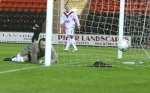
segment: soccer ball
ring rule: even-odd
[[[129,44],[127,40],[125,39],[121,39],[123,40],[119,40],[117,46],[120,51],[124,51],[123,52],[128,50],[129,48]]]

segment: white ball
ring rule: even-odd
[[[117,45],[119,50],[125,52],[123,51],[127,51],[129,49],[129,45],[127,40],[125,39],[120,40],[118,41],[118,45]]]
[[[43,64],[43,60],[41,60],[40,59],[39,64]]]

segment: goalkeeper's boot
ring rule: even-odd
[[[12,56],[11,58],[6,58],[2,60],[4,61],[12,61],[12,58],[14,58],[16,56]]]
[[[12,61],[12,58],[6,58],[2,61]]]
[[[65,52],[68,52],[68,49],[64,49]]]

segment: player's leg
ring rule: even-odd
[[[70,43],[71,39],[69,33],[70,35],[69,28],[67,28],[66,31],[67,40],[66,47],[64,50],[64,51],[68,51],[70,46]]]
[[[64,51],[68,51],[70,46],[70,43],[71,39],[69,35],[67,37],[66,49],[65,47]]]
[[[22,62],[29,61],[28,55],[22,56],[21,57],[20,52],[16,57],[12,58],[12,61],[15,62]]]
[[[20,53],[15,57],[11,59],[13,60],[11,61],[16,62],[23,62],[28,61],[26,58],[26,54],[25,56],[21,56]]]
[[[75,41],[74,36],[70,36],[73,38],[71,38],[71,42],[74,48],[73,52],[77,51],[78,50],[76,46],[76,42]]]
[[[35,40],[35,35],[33,35],[32,40],[33,43]]]
[[[71,44],[72,44],[74,48],[73,52],[77,51],[76,42],[75,43],[74,32],[74,28],[72,28],[70,32],[71,32]]]
[[[41,33],[36,33],[35,36],[36,34],[35,39],[37,42],[39,38],[39,34]]]
[[[6,58],[2,61],[9,61],[20,62],[24,62],[24,61],[23,57],[20,56],[20,52],[15,58],[15,56],[10,58]]]

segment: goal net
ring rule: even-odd
[[[119,26],[120,4],[120,0],[69,0],[68,4],[69,3],[71,7],[79,16],[80,21],[81,25],[81,30],[75,29],[75,38],[78,50],[78,52],[72,52],[73,48],[71,45],[70,48],[68,52],[63,52],[64,47],[65,49],[66,39],[65,34],[59,34],[58,37],[58,41],[56,47],[55,47],[59,56],[59,58],[58,65],[85,66],[89,66],[93,64],[94,62],[99,61],[110,64],[111,65],[115,67],[125,68],[124,67],[144,68],[149,67],[150,53],[149,47],[150,45],[149,41],[150,21],[149,17],[150,13],[150,1],[146,0],[125,0],[124,18],[123,37],[128,40],[131,46],[131,47],[128,51],[124,52],[123,51],[123,56],[122,60],[117,58],[118,53],[117,44],[119,32]],[[62,12],[64,12],[63,6],[57,8],[55,5],[54,10],[55,11],[59,11],[59,9],[63,9],[61,10],[60,11],[60,16]],[[126,65],[122,63],[125,62],[135,62],[135,64],[131,66],[132,65]],[[64,5],[65,1],[63,2],[57,2],[56,0],[55,4],[57,4],[62,3],[59,5]],[[58,28],[58,32],[64,33],[64,28],[63,30]],[[143,64],[139,65],[138,62],[143,62]],[[53,14],[55,15],[53,16],[59,16],[57,15]],[[57,22],[58,24],[59,26],[59,22]],[[78,9],[78,11],[75,10]]]
[[[123,38],[127,39],[131,47],[127,52],[123,52],[122,59],[118,59],[118,51],[117,44],[119,32],[119,23],[120,9],[121,7],[119,2],[123,0],[54,0],[53,15],[53,28],[52,43],[58,55],[58,62],[52,65],[61,66],[92,66],[93,62],[100,61],[109,64],[114,67],[125,68],[145,68],[149,67],[150,53],[149,47],[150,45],[150,39],[149,35],[150,29],[150,0],[124,0],[124,5],[125,5],[124,14]],[[45,37],[46,20],[46,0],[29,0],[31,1],[23,0],[22,1],[16,0],[2,0],[0,7],[0,13],[1,11],[0,18],[1,16],[0,23],[1,23],[0,28],[1,33],[0,34],[0,42],[23,43],[31,43],[31,39],[33,34],[32,30],[33,26],[37,21],[42,27],[42,31],[39,38]],[[77,52],[72,52],[73,48],[71,44],[68,52],[63,51],[64,48],[65,50],[67,38],[65,36],[65,28],[60,29],[60,20],[61,14],[65,11],[64,4],[68,1],[71,9],[76,12],[80,21],[81,27],[79,31],[76,27],[74,36],[78,50]],[[132,65],[126,65],[122,62],[136,62]],[[138,65],[138,62],[143,62],[143,64]]]

